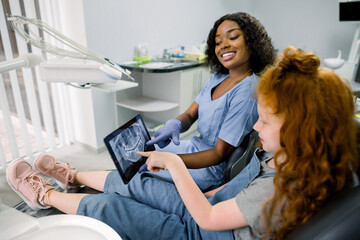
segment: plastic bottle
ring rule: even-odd
[[[180,53],[179,51],[179,56],[177,57],[182,58],[186,57],[185,56],[185,50],[184,52],[185,48],[184,46],[181,46]]]
[[[184,58],[185,56],[185,48],[186,47],[182,46],[181,45],[180,50],[175,50],[173,54],[172,55],[173,57],[180,58]]]

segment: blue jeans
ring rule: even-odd
[[[157,179],[150,173],[136,174],[137,181],[130,181],[126,190],[127,197],[121,196],[124,192],[124,188],[116,184],[120,179],[118,172],[112,172],[107,177],[103,194],[89,195],[83,198],[80,203],[77,213],[79,215],[90,216],[108,224],[124,239],[229,239],[233,239],[232,230],[222,231],[207,231],[200,228],[191,216],[182,201],[174,184],[169,182]],[[208,199],[212,205],[233,198],[253,180],[259,174],[260,166],[260,162],[255,153],[249,164],[233,179],[212,197]],[[138,180],[143,184],[135,184]]]

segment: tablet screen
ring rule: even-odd
[[[155,149],[154,145],[146,146],[146,142],[150,140],[150,136],[145,125],[143,120],[140,114],[135,117],[122,126],[117,129],[104,138],[104,142],[119,173],[124,183],[127,184],[131,179],[138,171],[141,166],[145,163],[147,158],[141,156],[136,153],[139,151],[154,151]]]

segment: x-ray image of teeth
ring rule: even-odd
[[[150,136],[148,132],[145,124],[140,114],[139,114],[127,122],[104,138],[104,142],[119,173],[124,183],[127,184],[138,171],[142,165],[146,162],[147,158],[141,156],[136,153],[142,151],[155,151],[155,147],[152,145],[147,146],[146,142],[150,140]]]
[[[132,162],[136,162],[142,157],[136,153],[139,151],[144,151],[146,141],[145,136],[146,132],[142,129],[142,125],[137,122],[133,124],[128,128],[123,130],[119,135],[115,137],[111,143],[113,149],[117,159],[127,160]]]

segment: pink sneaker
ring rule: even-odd
[[[46,193],[50,190],[54,188],[40,176],[38,172],[34,171],[29,163],[22,159],[14,161],[9,165],[7,169],[6,174],[7,181],[10,186],[26,203],[29,207],[36,211],[42,209],[46,209],[51,207],[44,204],[43,201]]]
[[[54,178],[56,182],[62,189],[67,190],[70,188],[74,188],[80,186],[76,184],[74,184],[75,175],[78,171],[71,167],[69,163],[64,163],[57,160],[53,157],[49,155],[43,154],[42,154],[34,161],[34,165],[39,172],[47,176]]]

